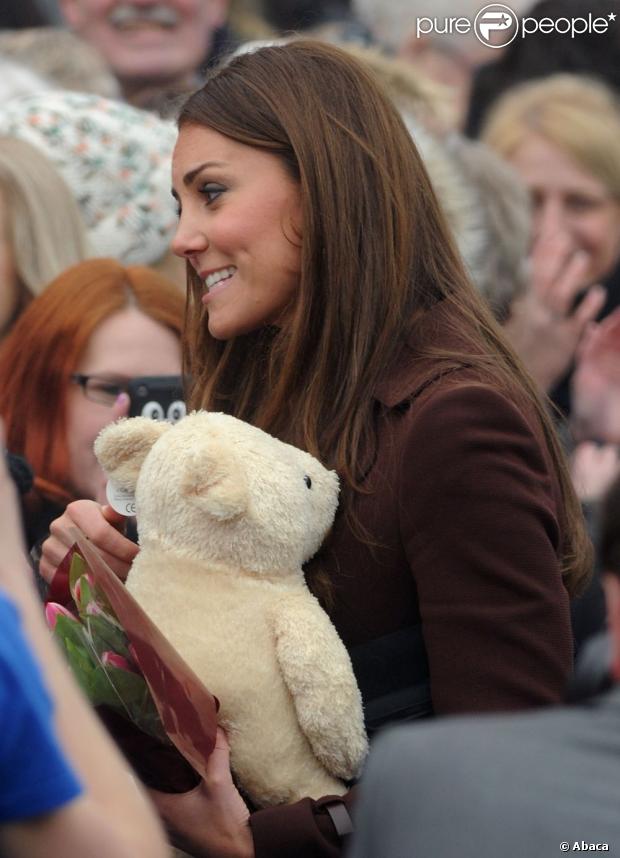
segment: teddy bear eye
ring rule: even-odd
[[[310,489],[312,485],[312,481],[310,477],[311,476],[305,475],[304,478],[305,483],[308,489]]]

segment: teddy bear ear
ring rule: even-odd
[[[99,434],[94,443],[94,452],[102,468],[118,487],[133,492],[135,490],[139,472],[147,455],[154,444],[163,433],[171,428],[171,424],[165,421],[159,421],[144,417],[123,418],[105,427]]]
[[[180,488],[183,495],[207,514],[218,520],[229,520],[241,515],[246,511],[248,503],[248,490],[245,474],[226,444],[213,439],[209,444],[186,458]]]

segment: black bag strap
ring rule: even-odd
[[[353,668],[361,693],[364,706],[366,728],[370,736],[385,724],[427,717],[433,714],[430,690],[428,662],[420,623],[350,648],[350,654]]]

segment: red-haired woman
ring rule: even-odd
[[[105,479],[92,450],[95,437],[104,426],[127,411],[129,401],[125,389],[129,378],[148,375],[179,375],[181,368],[181,336],[185,301],[178,287],[147,267],[125,267],[110,259],[87,260],[64,271],[29,305],[0,347],[0,413],[6,424],[8,450],[25,456],[35,473],[34,487],[26,501],[26,528],[29,545],[46,535],[48,523],[74,498],[86,498],[105,502]]]

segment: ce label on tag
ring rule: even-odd
[[[133,492],[123,489],[115,485],[112,481],[108,481],[106,488],[106,495],[109,505],[118,513],[127,517],[136,515],[135,498]]]

